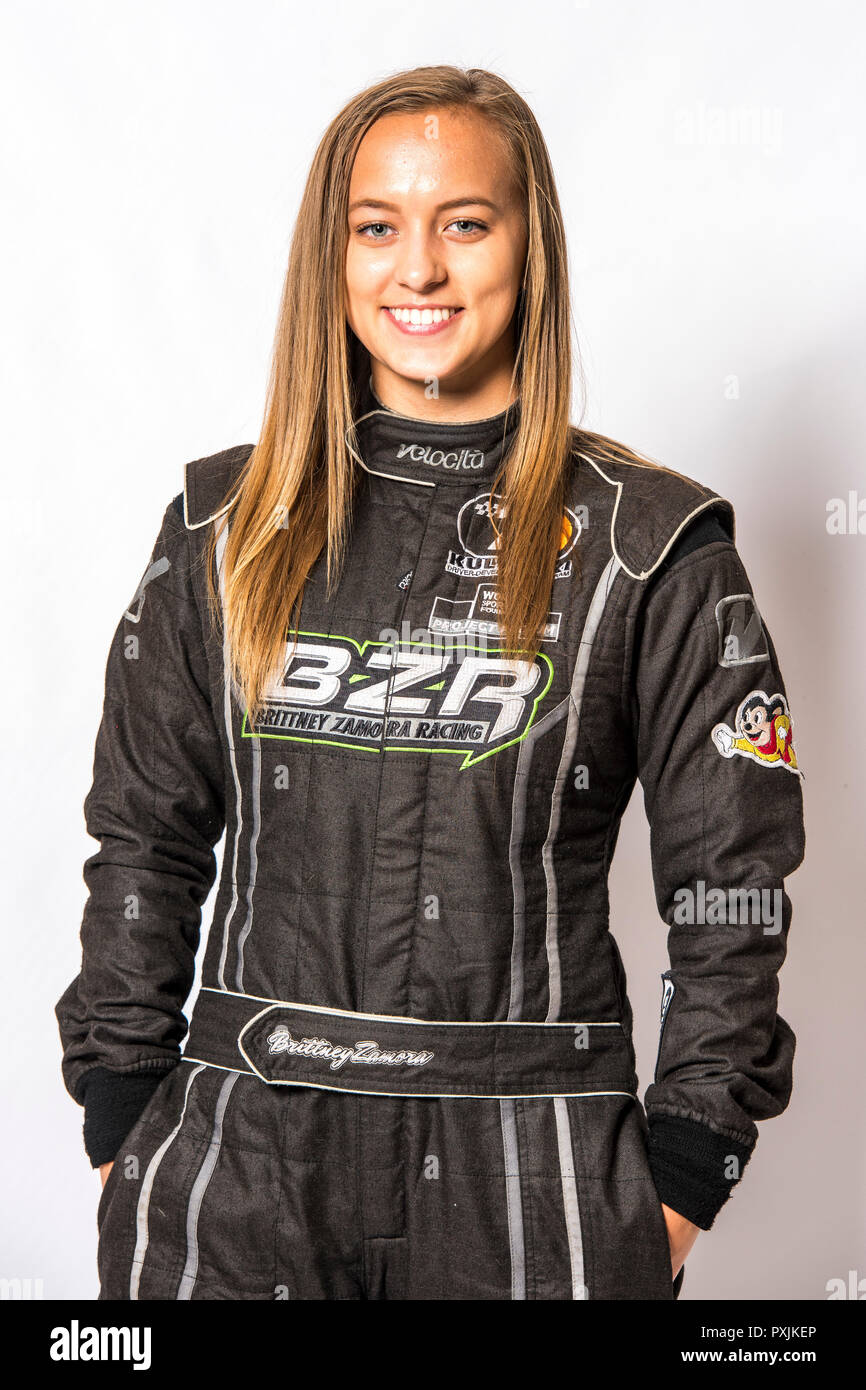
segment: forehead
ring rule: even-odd
[[[356,153],[350,184],[351,201],[368,194],[381,198],[445,199],[451,196],[478,195],[501,198],[510,181],[510,166],[504,139],[498,128],[479,112],[468,109],[431,108],[425,111],[387,114],[379,119],[365,134]]]

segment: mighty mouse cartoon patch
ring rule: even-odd
[[[734,729],[721,722],[713,728],[711,737],[722,756],[729,758],[739,755],[747,757],[765,766],[782,766],[800,776],[793,740],[792,724],[785,697],[780,693],[769,695],[762,690],[752,690],[738,707]]]

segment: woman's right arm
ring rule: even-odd
[[[81,927],[82,967],[55,1007],[63,1049],[62,1071],[66,1088],[85,1111],[84,1140],[92,1165],[106,1171],[123,1140],[162,1079],[176,1066],[187,1025],[182,1010],[193,981],[202,907],[216,876],[214,848],[224,828],[224,773],[222,745],[211,699],[200,609],[192,586],[190,545],[179,496],[169,505],[139,587],[116,628],[107,659],[103,713],[95,745],[92,785],[84,803],[86,828],[101,847],[83,865],[88,894]]]

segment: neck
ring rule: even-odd
[[[512,382],[514,359],[510,357],[490,371],[486,371],[482,381],[440,381],[435,395],[431,394],[430,378],[416,381],[398,374],[381,362],[373,359],[370,364],[370,380],[373,392],[382,406],[402,416],[433,422],[454,423],[478,421],[498,415],[517,400],[518,394]]]
[[[461,421],[423,418],[392,410],[379,401],[372,391],[370,373],[366,372],[358,386],[355,448],[347,431],[346,443],[350,453],[367,472],[397,482],[444,489],[489,486],[496,475],[503,458],[512,445],[519,429],[521,405],[519,396],[509,407],[495,414]]]

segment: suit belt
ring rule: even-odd
[[[620,1022],[438,1021],[351,1011],[257,997],[203,986],[195,1003],[183,1060],[251,1074],[272,1085],[287,1085],[389,1096],[488,1098],[636,1094],[637,1084],[631,1048]]]

